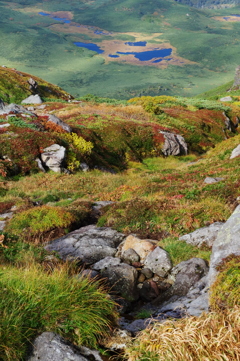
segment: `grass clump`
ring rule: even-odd
[[[64,232],[65,228],[70,226],[75,220],[75,218],[73,214],[59,207],[53,207],[43,205],[45,206],[34,207],[16,214],[9,222],[5,230],[8,233],[13,236],[17,236],[20,240],[25,241],[29,241],[37,243],[44,241],[50,240],[53,236],[57,236]]]
[[[132,346],[128,348],[126,353],[128,357],[128,361],[201,361],[205,360],[214,361],[239,360],[240,338],[239,325],[240,327],[239,312],[239,305],[223,313],[213,312],[207,314],[203,313],[200,317],[189,317],[177,321],[169,320],[162,324],[157,324],[141,332],[135,340]]]
[[[107,295],[105,290],[95,281],[93,282],[85,278],[70,277],[67,266],[54,270],[50,275],[43,271],[39,266],[33,265],[25,269],[21,268],[5,267],[0,270],[0,313],[1,317],[0,326],[0,356],[1,361],[24,360],[26,356],[27,350],[29,345],[37,335],[45,331],[50,331],[55,332],[67,338],[74,343],[84,345],[91,347],[96,347],[97,340],[108,331],[115,314],[113,301]]]
[[[239,292],[240,286],[240,256],[230,256],[223,260],[222,263],[216,268],[219,272],[215,282],[211,287],[210,294],[210,303],[211,309],[217,312],[226,309],[232,308],[236,305],[240,306]]]

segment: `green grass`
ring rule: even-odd
[[[106,291],[95,282],[69,275],[67,267],[58,269],[49,275],[37,266],[32,265],[24,269],[20,268],[9,267],[0,268],[0,313],[1,317],[0,324],[0,359],[3,361],[24,360],[27,352],[28,346],[39,333],[46,331],[50,331],[55,332],[67,338],[73,343],[80,344],[96,348],[97,340],[107,332],[115,314],[113,301],[107,296]]]

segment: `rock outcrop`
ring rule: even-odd
[[[42,104],[43,102],[41,98],[38,94],[34,94],[36,95],[31,95],[22,101],[21,104]]]
[[[49,114],[51,115],[48,115],[48,121],[53,123],[57,125],[63,129],[65,131],[69,133],[72,132],[72,128],[66,123],[59,118],[53,114]]]
[[[230,159],[233,159],[240,156],[240,144],[235,148],[234,148],[231,154]]]
[[[53,145],[46,148],[45,148],[41,154],[41,160],[44,166],[49,169],[55,172],[60,172],[64,171],[65,160],[66,154],[66,148],[57,144],[53,144]]]
[[[164,145],[162,149],[163,154],[166,156],[174,155],[175,156],[182,155],[186,155],[188,152],[188,148],[187,144],[185,140],[182,136],[178,134],[174,134],[169,132],[161,131],[165,139],[165,141]]]

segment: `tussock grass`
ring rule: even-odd
[[[85,278],[78,278],[69,274],[69,266],[59,267],[49,274],[43,271],[39,266],[32,264],[25,268],[17,268],[6,266],[0,269],[0,359],[4,361],[15,361],[25,359],[28,346],[33,339],[39,334],[45,331],[53,331],[67,338],[73,343],[96,347],[98,338],[102,336],[108,332],[112,321],[115,315],[114,304],[105,291],[98,283]]]
[[[240,331],[239,306],[235,306],[233,309],[227,310],[223,313],[213,312],[205,315],[205,313],[198,317],[190,317],[175,321],[167,321],[162,324],[158,324],[140,333],[131,347],[127,350],[126,354],[129,361],[209,361],[240,361]]]

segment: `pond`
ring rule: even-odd
[[[68,24],[72,22],[69,20],[70,19],[58,17],[53,15],[49,13],[41,12],[39,12],[39,15],[46,16],[47,16],[57,21],[61,21]]]

